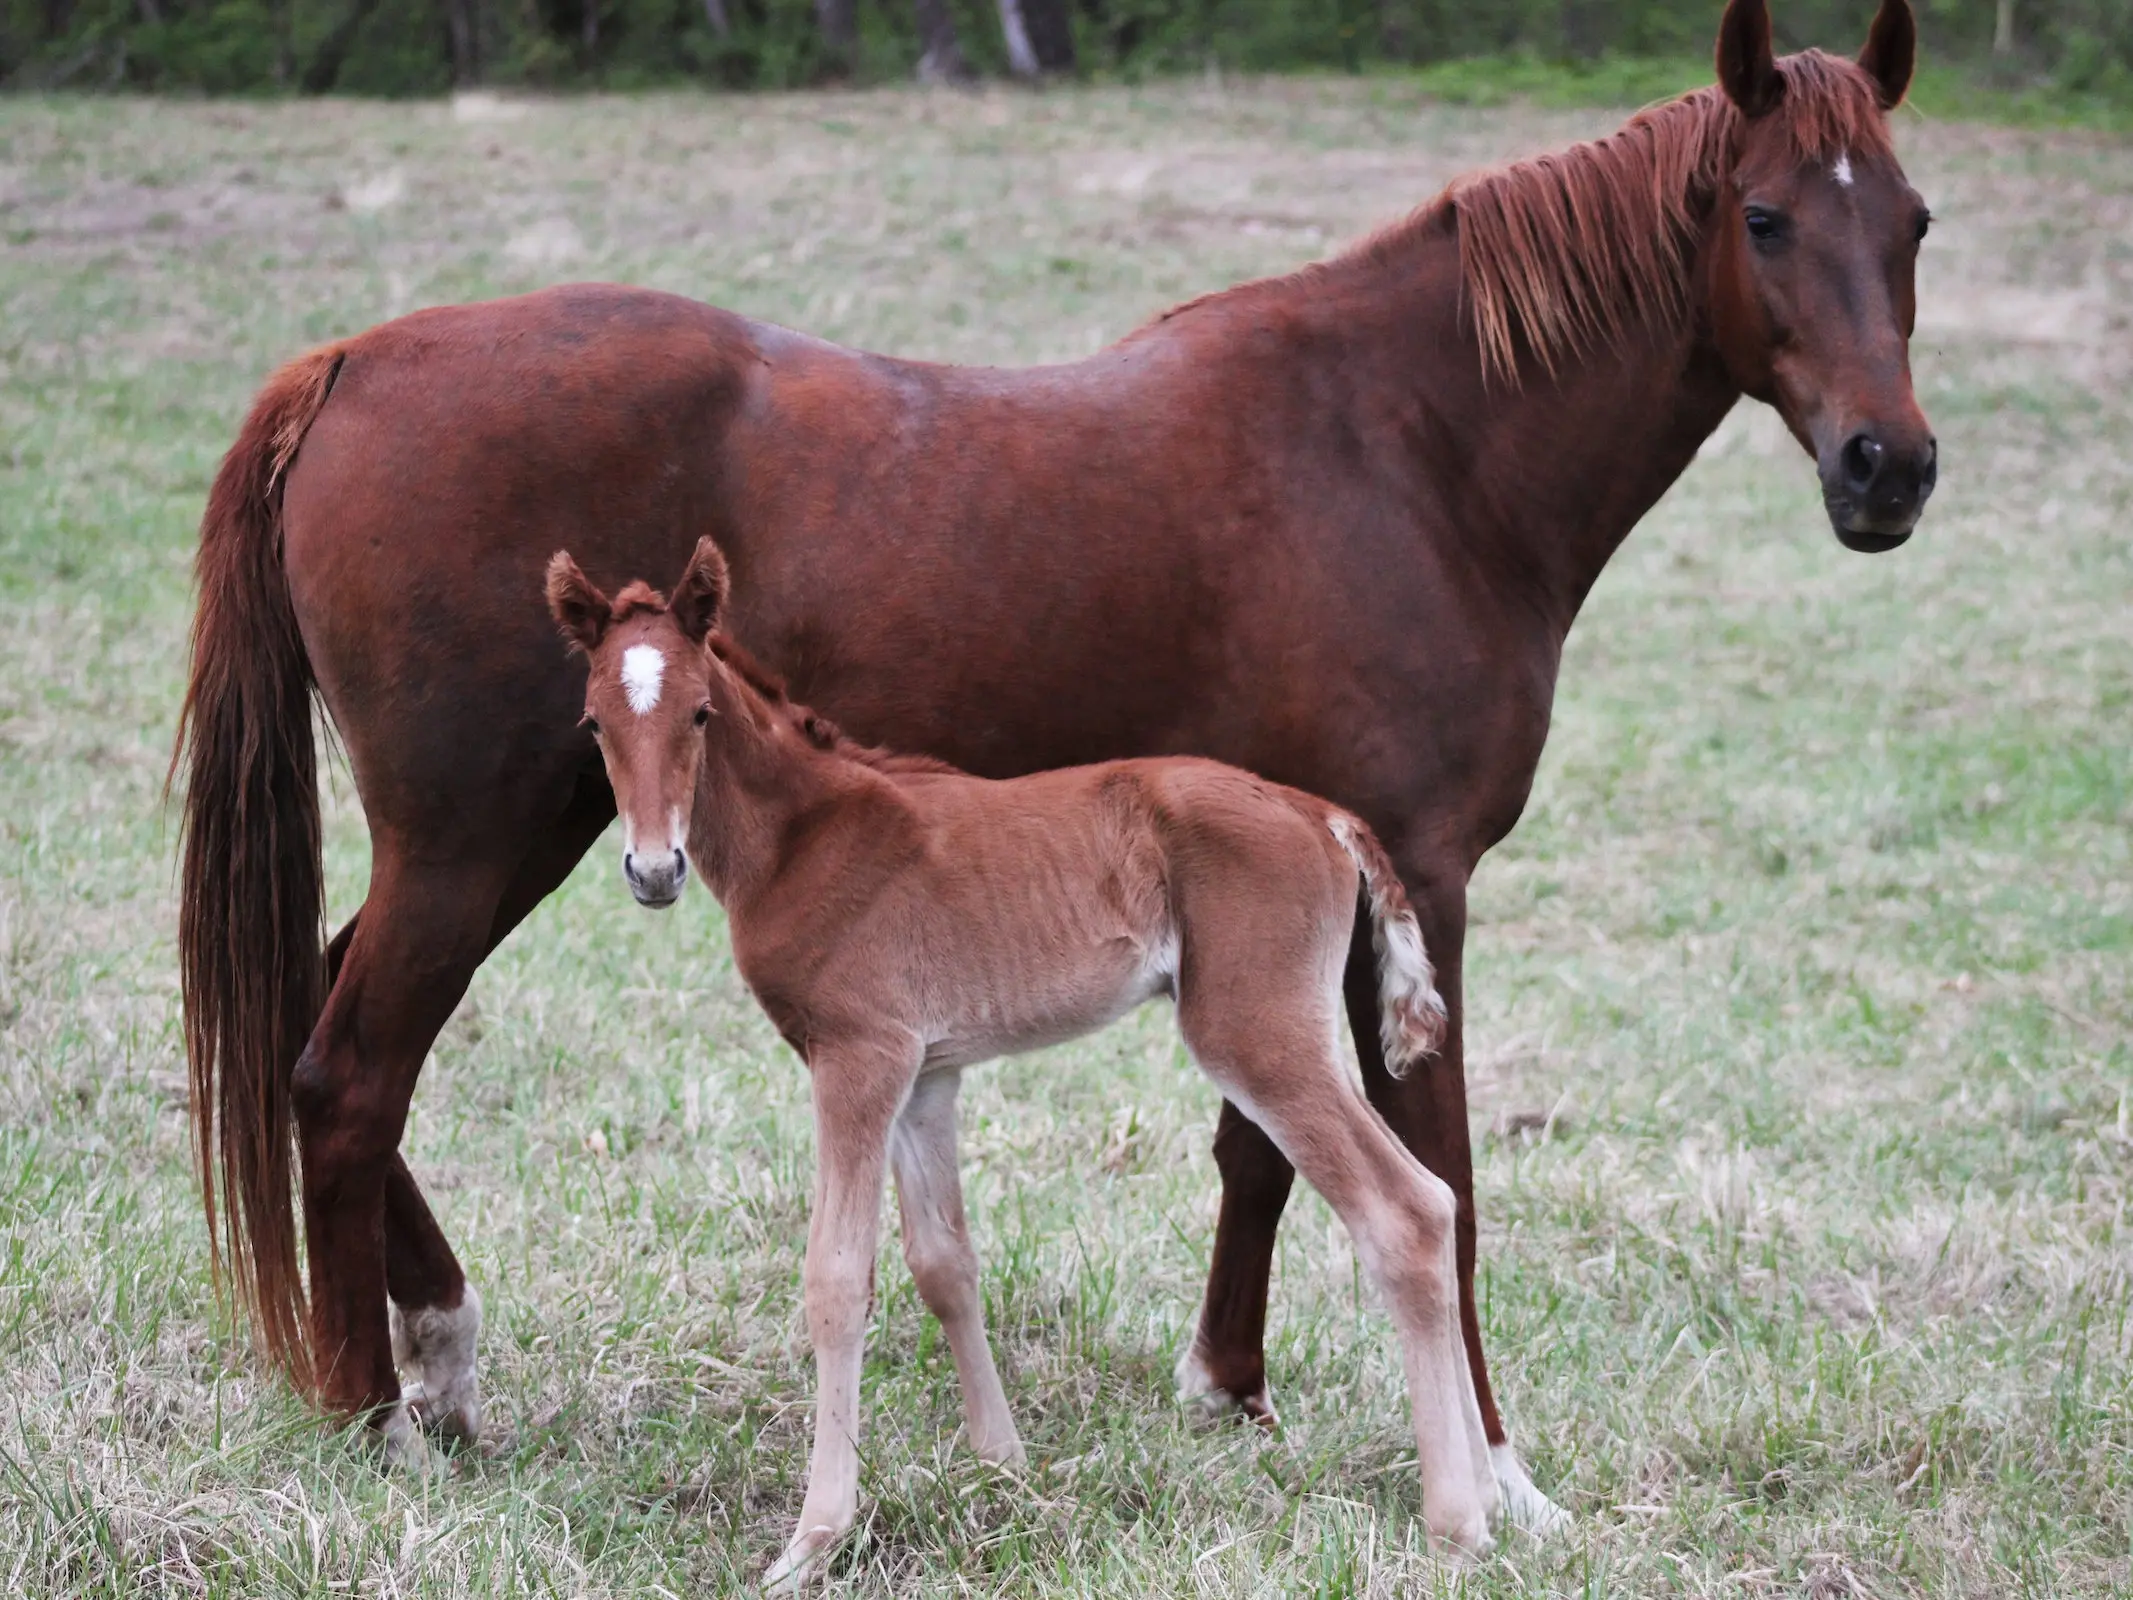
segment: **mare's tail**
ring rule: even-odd
[[[1404,888],[1379,840],[1361,820],[1335,808],[1328,817],[1329,830],[1355,865],[1361,877],[1361,899],[1371,919],[1379,973],[1381,1043],[1387,1069],[1395,1078],[1403,1077],[1416,1060],[1435,1054],[1442,1044],[1447,1025],[1446,1008],[1434,985],[1433,971],[1416,918]]]
[[[264,386],[212,486],[201,529],[191,671],[170,772],[186,769],[178,946],[196,1153],[217,1286],[233,1286],[272,1359],[305,1387],[312,1376],[292,1193],[290,1076],[325,999],[321,838],[311,700],[313,678],[281,563],[280,480],[330,389],[342,357],[328,346],[284,366]]]

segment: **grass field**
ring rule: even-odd
[[[1908,168],[1939,214],[1923,270],[1918,386],[1942,438],[1943,486],[1912,545],[1871,561],[1834,544],[1807,463],[1769,417],[1742,411],[1618,557],[1570,642],[1553,738],[1525,822],[1478,875],[1468,979],[1487,1335],[1515,1435],[1575,1529],[1451,1574],[1426,1556],[1391,1335],[1325,1208],[1299,1195],[1282,1236],[1271,1336],[1280,1436],[1194,1420],[1168,1394],[1213,1232],[1212,1101],[1154,1008],[1085,1043],[974,1075],[965,1091],[968,1173],[991,1325],[1032,1463],[1022,1479],[980,1469],[962,1449],[948,1356],[889,1250],[868,1363],[863,1527],[832,1572],[854,1594],[2110,1594],[2133,1586],[2133,385],[2133,144],[2106,134],[1998,130],[1908,118]],[[192,536],[210,475],[260,377],[303,345],[421,305],[594,276],[667,287],[855,343],[941,359],[1026,362],[1086,353],[1174,299],[1319,255],[1479,162],[1601,131],[1610,114],[1443,106],[1394,83],[1289,81],[1013,96],[869,95],[379,106],[0,103],[0,1590],[23,1595],[681,1595],[746,1588],[798,1509],[810,1375],[796,1290],[811,1158],[802,1073],[738,986],[709,901],[655,919],[629,903],[605,844],[484,970],[423,1078],[409,1151],[485,1297],[489,1439],[429,1481],[392,1480],[260,1372],[212,1295],[189,1168],[174,995],[171,817],[158,797],[182,677]],[[340,776],[329,850],[335,918],[361,900],[365,834]]]

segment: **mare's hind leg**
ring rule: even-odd
[[[1338,1060],[1330,994],[1269,992],[1261,974],[1254,985],[1214,984],[1224,1016],[1207,996],[1181,995],[1180,1021],[1193,1054],[1224,1094],[1251,1116],[1340,1217],[1400,1333],[1423,1486],[1424,1520],[1432,1535],[1470,1552],[1487,1549],[1499,1495],[1487,1468],[1481,1420],[1460,1336],[1453,1232],[1457,1204],[1449,1188],[1409,1155],[1358,1092]]]
[[[969,1236],[959,1177],[956,1143],[956,1100],[961,1073],[941,1070],[920,1078],[890,1135],[890,1159],[896,1182],[905,1260],[923,1300],[942,1325],[956,1367],[971,1447],[982,1460],[1018,1467],[1026,1460],[988,1344],[983,1320],[977,1261]]]
[[[420,1199],[396,1154],[415,1080],[427,1051],[490,945],[488,935],[509,870],[466,861],[416,864],[380,840],[370,895],[347,943],[331,993],[292,1077],[291,1091],[300,1152],[314,1347],[320,1400],[332,1410],[378,1419],[394,1452],[420,1455],[400,1395],[387,1314],[387,1190]],[[450,1258],[440,1234],[433,1234],[426,1253]],[[411,1218],[399,1208],[403,1238]]]
[[[404,1159],[396,1152],[385,1182],[385,1265],[391,1346],[409,1416],[439,1437],[467,1443],[478,1438],[483,1424],[476,1354],[483,1312],[479,1293],[472,1287]],[[561,817],[535,839],[504,892],[491,923],[486,949],[491,953],[526,915],[560,884],[613,816],[612,798],[602,778],[588,774]],[[356,923],[351,921],[328,952],[333,976]]]

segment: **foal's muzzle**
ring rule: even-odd
[[[1854,551],[1877,553],[1896,548],[1909,538],[1937,481],[1937,442],[1928,435],[1913,442],[1885,436],[1872,428],[1853,433],[1819,463],[1826,508],[1839,541]]]
[[[684,850],[676,849],[666,852],[625,852],[623,870],[626,881],[637,901],[648,908],[662,909],[671,905],[679,898],[687,879],[687,859]]]

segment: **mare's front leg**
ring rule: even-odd
[[[983,1320],[977,1261],[969,1236],[958,1171],[956,1105],[961,1072],[947,1069],[921,1077],[890,1136],[890,1158],[896,1181],[906,1263],[923,1300],[942,1325],[956,1367],[971,1447],[982,1460],[1018,1468],[1026,1460],[988,1344]]]
[[[809,1053],[818,1165],[804,1276],[804,1294],[817,1371],[817,1403],[808,1480],[798,1525],[784,1552],[764,1577],[767,1585],[795,1585],[810,1566],[848,1532],[857,1517],[859,1390],[889,1135],[917,1076],[922,1054],[913,1040],[810,1041]]]

